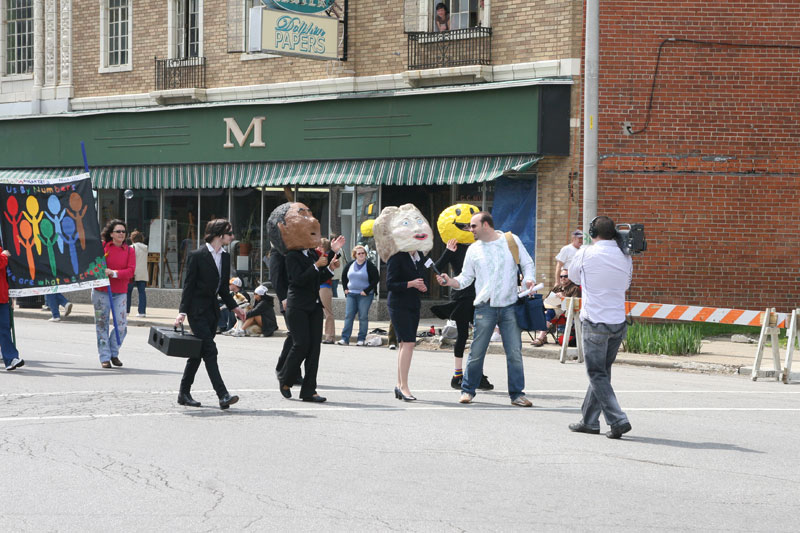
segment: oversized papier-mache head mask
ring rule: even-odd
[[[281,254],[285,254],[290,250],[299,250],[319,247],[321,241],[320,224],[306,205],[298,202],[287,202],[277,207],[269,216],[267,228],[271,246]]]
[[[452,239],[456,239],[459,244],[470,244],[474,242],[474,236],[469,227],[472,216],[476,214],[480,211],[476,206],[469,204],[455,204],[445,209],[439,216],[437,222],[437,227],[440,236],[445,244]]]
[[[384,208],[375,222],[373,229],[376,247],[382,260],[386,261],[393,255],[399,252],[412,252],[416,251],[427,253],[432,249],[433,245],[432,229],[423,215],[412,203],[397,207],[392,206]]]

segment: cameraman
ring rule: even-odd
[[[590,383],[582,407],[582,421],[568,425],[571,431],[593,434],[599,434],[599,418],[601,410],[610,429],[606,434],[608,438],[617,439],[632,429],[626,415],[621,409],[610,382],[610,370],[627,330],[625,311],[625,294],[630,285],[632,274],[632,259],[622,252],[616,241],[617,233],[613,220],[605,216],[597,216],[590,225],[589,232],[593,244],[579,250],[572,262],[569,271],[569,279],[581,286],[583,299],[580,315],[583,330],[582,335],[585,363]]]

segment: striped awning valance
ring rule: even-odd
[[[363,160],[209,164],[99,167],[91,169],[93,187],[103,189],[123,189],[244,188],[263,186],[369,185],[443,185],[477,183],[494,180],[507,172],[525,172],[541,158],[531,155],[506,156]],[[82,169],[0,170],[0,181],[28,176],[42,177],[61,177],[80,173]]]

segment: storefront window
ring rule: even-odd
[[[262,208],[261,191],[257,189],[232,189],[231,194],[231,218],[234,234],[234,239],[230,251],[232,255],[232,274],[241,278],[245,289],[251,291],[258,285],[261,280],[260,258],[261,254],[261,212]]]
[[[159,247],[161,271],[162,288],[181,288],[188,254],[197,248],[198,239],[202,239],[202,235],[198,235],[197,213],[198,191],[193,189],[164,190],[164,224],[159,223],[151,227],[151,234],[150,239],[151,245],[158,238],[162,242]]]
[[[490,212],[492,208],[494,195],[494,182],[478,183],[459,185],[457,190],[456,203],[468,203],[476,206],[482,210]],[[484,202],[484,191],[485,193],[485,205]]]
[[[119,190],[114,190],[104,189],[98,191],[98,195],[99,207],[98,211],[99,215],[99,225],[101,229],[111,220],[116,218],[124,220],[124,200],[123,191]]]
[[[314,216],[319,220],[321,228],[321,235],[326,238],[329,234],[329,204],[328,200],[329,194],[329,190],[326,186],[325,188],[299,188],[297,194],[297,201],[306,204],[311,210]]]
[[[202,244],[205,233],[205,227],[209,221],[218,218],[224,218],[229,219],[228,212],[228,189],[201,189],[200,194],[200,222],[198,230],[199,240]],[[234,224],[234,232],[238,229]]]
[[[378,267],[379,261],[373,238],[372,236],[366,237],[362,234],[361,228],[362,224],[368,220],[374,220],[379,215],[378,195],[378,187],[360,186],[356,188],[355,225],[356,238],[355,243],[364,245],[367,250],[369,260]],[[350,254],[348,248],[346,256],[350,260]]]
[[[133,195],[124,205],[127,216],[126,222],[130,232],[137,230],[144,235],[144,244],[148,245],[148,254],[153,253],[150,241],[151,225],[160,218],[160,190],[133,190]],[[158,254],[148,256],[148,286],[153,287],[158,286]],[[156,249],[160,249],[160,244]]]

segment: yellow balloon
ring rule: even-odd
[[[375,221],[374,219],[370,219],[363,222],[360,227],[360,230],[363,237],[373,237],[373,228]]]
[[[474,236],[469,229],[469,224],[472,217],[481,210],[472,204],[455,204],[445,209],[439,216],[437,222],[437,226],[440,236],[445,243],[454,238],[461,244],[470,244],[474,242]]]

